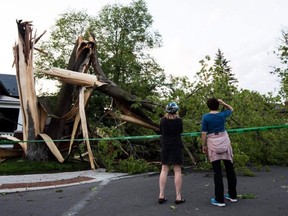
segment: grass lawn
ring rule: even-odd
[[[90,165],[88,162],[76,161],[65,161],[64,163],[60,163],[57,161],[48,161],[42,162],[29,161],[21,159],[8,159],[0,163],[0,175],[13,175],[34,174],[48,173],[67,172],[76,171],[87,170],[91,169]]]

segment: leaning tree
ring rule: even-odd
[[[35,46],[44,33],[38,37],[34,36],[31,22],[24,22],[20,20],[17,21],[19,42],[14,46],[14,54],[16,69],[16,74],[18,86],[21,109],[23,116],[23,142],[20,143],[28,160],[47,160],[50,150],[58,160],[62,163],[65,159],[59,150],[59,144],[52,140],[62,139],[65,124],[68,120],[72,120],[73,124],[73,129],[70,135],[69,154],[73,145],[75,138],[81,136],[87,147],[91,168],[94,169],[96,163],[91,150],[85,112],[85,108],[93,91],[97,90],[107,95],[113,99],[113,103],[118,109],[118,113],[113,109],[106,111],[110,116],[151,129],[157,132],[159,130],[158,124],[153,122],[142,110],[154,111],[154,104],[147,101],[141,101],[135,96],[121,88],[107,77],[100,66],[97,53],[95,38],[91,33],[88,40],[83,40],[80,36],[75,43],[74,49],[71,55],[67,69],[53,68],[49,70],[41,70],[45,74],[59,79],[63,84],[59,92],[56,108],[53,111],[45,100],[39,100],[36,95],[34,83],[33,54],[33,50],[38,50]],[[91,67],[95,74],[86,74]],[[47,125],[47,117],[52,118]],[[133,106],[136,102],[138,106]],[[40,141],[45,141],[45,145]]]

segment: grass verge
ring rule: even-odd
[[[64,163],[60,163],[57,161],[47,161],[43,162],[42,160],[41,162],[22,160],[24,159],[9,159],[2,162],[1,161],[0,168],[0,175],[13,175],[34,174],[54,173],[61,172],[69,172],[76,171],[87,170],[91,169],[90,164],[86,162],[76,161],[65,161]]]

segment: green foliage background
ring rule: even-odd
[[[201,131],[201,116],[207,111],[206,100],[210,97],[220,98],[229,104],[234,108],[234,112],[227,122],[227,129],[287,124],[287,107],[284,103],[287,93],[287,31],[283,31],[284,42],[277,51],[284,68],[275,68],[275,72],[282,80],[282,88],[278,96],[273,96],[271,92],[265,95],[239,87],[238,81],[223,52],[218,49],[213,60],[209,55],[199,61],[201,67],[192,80],[187,77],[166,76],[163,69],[149,53],[153,49],[161,46],[162,38],[158,31],[153,30],[153,18],[149,13],[145,1],[139,0],[127,5],[106,5],[97,16],[88,15],[85,11],[69,11],[60,15],[52,29],[50,38],[39,46],[49,54],[47,55],[36,54],[36,69],[48,69],[52,67],[66,68],[71,53],[76,39],[80,36],[87,37],[89,31],[94,33],[97,43],[97,49],[102,69],[109,79],[141,100],[146,100],[156,105],[153,113],[145,112],[154,122],[158,122],[163,114],[165,105],[170,101],[176,101],[180,106],[180,115],[183,119],[185,132]],[[102,166],[110,170],[119,170],[134,173],[153,170],[159,166],[155,162],[159,161],[160,149],[159,140],[130,141],[117,141],[109,142],[105,141],[95,142],[93,148],[96,160]],[[236,166],[240,168],[249,165],[270,164],[287,165],[288,148],[287,141],[288,129],[259,132],[252,132],[241,134],[234,134],[230,136],[234,150]],[[107,118],[104,110],[111,105],[111,99],[96,90],[90,100],[86,112],[92,137],[98,136],[100,131],[108,136],[118,136],[151,135],[153,131],[137,126]],[[186,146],[199,166],[209,166],[200,150],[200,137],[184,139]],[[186,165],[194,165],[186,153]],[[42,74],[37,73],[38,79],[44,78]],[[138,106],[137,102],[132,106]]]

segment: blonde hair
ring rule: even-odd
[[[164,116],[165,118],[170,119],[174,119],[179,118],[179,115],[176,113],[173,114],[169,113],[165,113]]]

